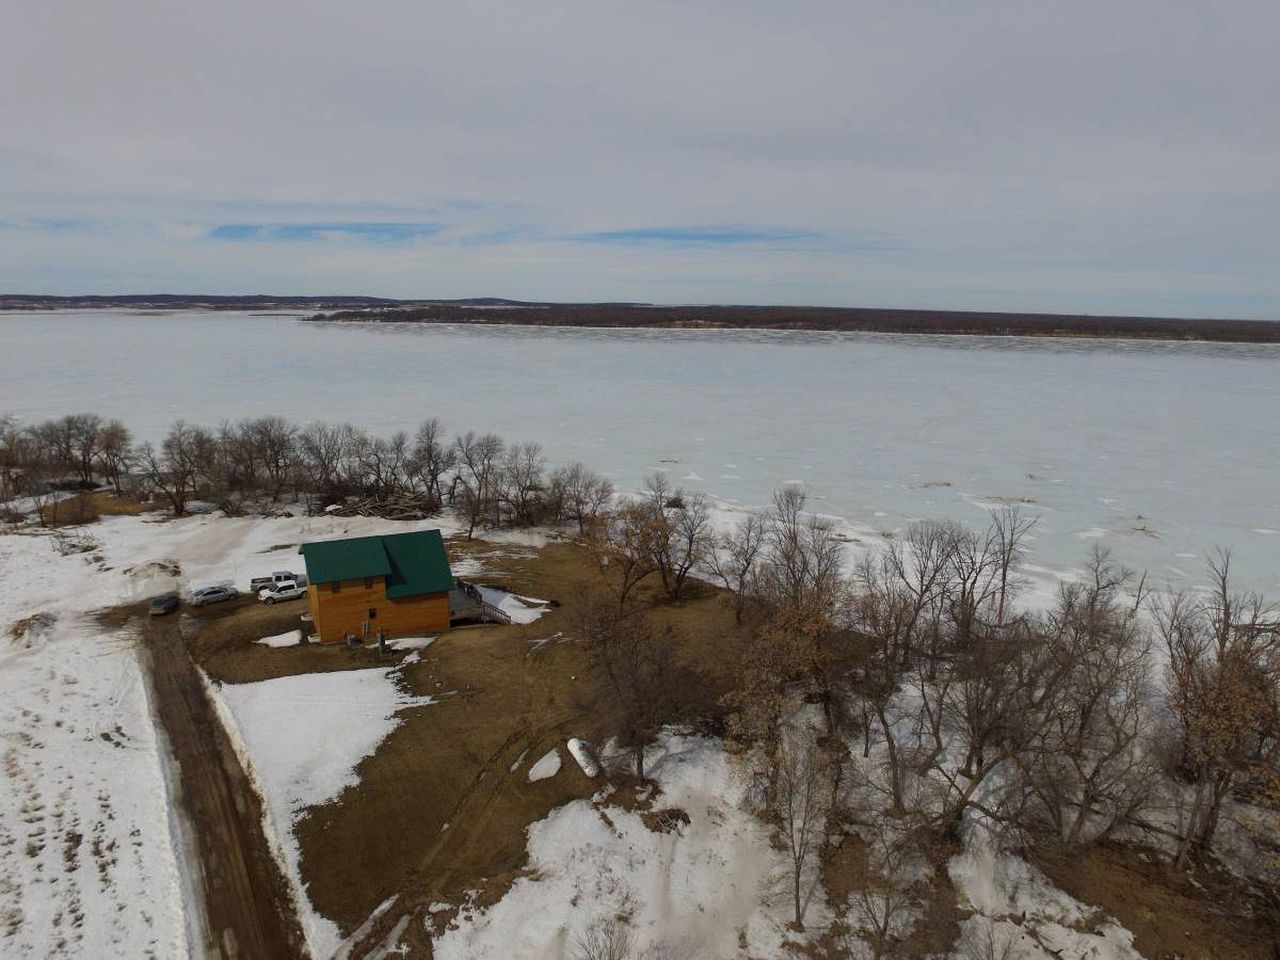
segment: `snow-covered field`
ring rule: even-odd
[[[200,940],[199,913],[189,907],[181,841],[173,823],[164,767],[168,760],[151,716],[146,684],[133,640],[126,632],[106,632],[83,615],[83,591],[93,568],[84,557],[60,557],[46,538],[4,536],[0,538],[0,746],[0,955],[7,957],[182,957]],[[42,614],[18,639],[8,635],[15,620]]]
[[[1150,571],[1152,584],[1196,580],[1212,547],[1233,545],[1240,586],[1274,592],[1280,587],[1280,508],[1273,467],[1280,454],[1280,392],[1275,388],[1280,346],[726,331],[556,330],[542,328],[305,324],[286,318],[221,313],[137,315],[83,311],[0,316],[0,410],[32,419],[84,410],[123,418],[144,438],[156,439],[177,415],[202,423],[273,413],[297,419],[346,419],[375,432],[412,431],[423,417],[440,416],[449,430],[492,430],[512,440],[540,442],[555,462],[579,459],[612,476],[621,489],[637,489],[646,473],[665,468],[673,482],[719,497],[731,505],[761,506],[779,483],[803,481],[815,508],[843,520],[853,535],[874,538],[926,516],[984,524],[986,507],[1012,501],[1039,518],[1031,561],[1053,572],[1078,564],[1094,542],[1113,547],[1120,562]],[[245,342],[276,339],[294,345],[292,351],[245,352]],[[481,370],[482,381],[458,377],[463,370]]]

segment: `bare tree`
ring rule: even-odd
[[[993,922],[987,922],[980,925],[972,925],[968,927],[961,939],[961,960],[1014,960],[1019,955],[1018,940],[1022,935],[1020,926],[1012,924],[998,925]]]
[[[421,424],[416,434],[410,464],[410,470],[423,486],[433,509],[438,509],[444,504],[444,479],[454,468],[457,462],[457,448],[446,441],[443,425],[438,418],[430,418]]]
[[[27,433],[33,450],[32,465],[38,464],[47,484],[52,487],[67,480],[74,470],[74,441],[68,417],[43,421],[28,428]]]
[[[898,815],[906,811],[905,783],[910,765],[910,746],[896,721],[894,706],[906,681],[921,636],[932,636],[941,630],[940,612],[942,588],[935,584],[932,572],[926,581],[914,581],[901,553],[892,549],[881,556],[864,558],[858,569],[856,590],[844,618],[868,641],[869,651],[857,681],[865,712],[863,758],[871,756],[871,719],[875,720],[886,749],[886,778],[891,810]]]
[[[93,474],[100,450],[102,427],[102,418],[90,412],[66,416],[64,420],[72,461],[80,483],[84,487],[91,487],[93,483]]]
[[[1280,683],[1277,679],[1275,657],[1280,640],[1280,616],[1258,596],[1236,593],[1230,583],[1230,553],[1222,550],[1209,564],[1214,588],[1205,599],[1173,594],[1156,607],[1158,629],[1168,654],[1166,693],[1179,743],[1177,772],[1194,785],[1193,805],[1176,858],[1180,866],[1194,853],[1211,849],[1223,807],[1239,777],[1253,765],[1275,766],[1280,745]]]
[[[29,437],[19,427],[17,419],[11,415],[2,415],[0,419],[0,501],[7,501],[17,496],[24,467],[29,459]]]
[[[825,519],[805,513],[806,496],[800,487],[792,485],[775,491],[773,510],[768,522],[765,561],[760,567],[758,581],[765,601],[775,606],[807,601],[814,595],[836,596],[843,558],[843,547],[832,524]]]
[[[578,608],[576,628],[587,648],[597,669],[602,673],[614,701],[617,720],[615,730],[619,745],[631,749],[636,780],[645,781],[645,747],[657,736],[663,725],[673,720],[679,704],[671,628],[656,630],[641,616],[623,616],[607,593],[587,592]]]
[[[707,557],[711,546],[710,508],[705,496],[701,494],[687,495],[682,489],[669,487],[664,474],[659,471],[645,481],[645,501],[651,513],[650,528],[652,532],[653,563],[671,600],[679,601],[687,578]]]
[[[244,419],[237,423],[221,422],[216,435],[218,443],[221,479],[220,485],[228,495],[234,494],[242,498],[249,496],[260,487],[262,475],[261,450],[256,438],[254,420]]]
[[[654,557],[665,531],[656,524],[654,515],[647,502],[627,501],[611,512],[602,514],[588,529],[588,545],[601,572],[614,583],[619,609],[625,607],[636,586],[656,572]]]
[[[1003,507],[1000,512],[994,515],[988,536],[989,548],[995,559],[996,571],[996,624],[1004,624],[1009,612],[1010,601],[1022,586],[1022,579],[1017,573],[1024,556],[1024,541],[1036,524],[1036,518],[1024,518],[1016,507]]]
[[[499,469],[498,478],[499,498],[507,504],[511,512],[514,523],[518,525],[530,526],[538,523],[545,486],[544,474],[546,462],[541,446],[535,443],[516,443],[507,448]]]
[[[55,485],[63,475],[61,471],[44,458],[38,446],[33,446],[31,457],[24,466],[22,477],[24,491],[30,498],[33,509],[41,527],[47,526],[51,518],[51,507],[56,504],[59,492]]]
[[[1148,729],[1149,663],[1150,641],[1137,616],[1143,594],[1130,573],[1111,564],[1105,552],[1094,552],[1088,579],[1061,587],[1057,604],[1041,628],[1047,633],[1049,648],[1056,662],[1054,682],[1026,703],[1026,714],[1019,720],[1030,729],[1019,759],[1030,801],[1026,814],[1032,826],[1049,827],[1060,844],[1072,849],[1107,839],[1117,827],[1132,819],[1146,801],[1155,771],[1143,738]]]
[[[564,517],[577,523],[580,534],[584,533],[599,517],[612,500],[615,492],[612,482],[579,462],[554,470],[551,479],[551,485],[559,501]]]
[[[463,497],[462,503],[468,519],[468,538],[472,537],[476,527],[484,517],[496,514],[496,488],[500,462],[504,448],[502,439],[493,434],[478,435],[470,431],[456,439],[455,444],[459,463]]]
[[[829,774],[826,755],[819,745],[814,731],[806,729],[785,732],[781,739],[775,774],[774,806],[790,868],[794,929],[803,930],[803,918],[812,886],[806,889],[806,875],[824,835],[829,792],[827,785]]]
[[[389,438],[371,438],[357,433],[352,446],[353,459],[350,465],[356,470],[352,477],[358,484],[364,495],[372,499],[375,503],[384,504],[403,493],[407,480],[406,466],[410,455],[407,435],[403,432],[398,432]]]
[[[130,430],[120,419],[111,419],[102,428],[98,453],[98,461],[102,474],[118,494],[122,493],[122,482],[125,474],[133,463],[135,454]]]
[[[297,462],[297,427],[279,416],[268,416],[253,420],[250,427],[252,444],[258,450],[258,457],[267,485],[267,492],[273,502],[278,500],[293,477]]]
[[[334,499],[346,493],[343,466],[350,454],[356,432],[350,424],[329,424],[318,422],[310,425],[299,435],[299,456],[306,483],[311,491],[326,499]]]
[[[766,545],[767,524],[763,514],[752,512],[742,517],[731,531],[716,539],[712,544],[708,561],[713,571],[732,595],[736,623],[741,623],[747,602],[754,592],[758,567]]]
[[[207,464],[213,439],[206,431],[179,420],[173,424],[158,451],[148,442],[140,448],[140,462],[148,480],[169,499],[175,517],[183,515],[190,500],[197,495],[197,482],[203,466]]]
[[[873,960],[892,955],[896,945],[909,930],[913,907],[917,899],[914,890],[919,872],[918,856],[910,841],[910,835],[902,833],[885,824],[868,845],[868,872],[864,883],[854,892],[853,901],[857,918],[857,931],[868,946]]]
[[[743,756],[761,756],[764,766],[771,768],[779,751],[784,717],[798,691],[795,686],[800,677],[803,658],[795,649],[806,640],[794,621],[794,612],[790,609],[776,612],[755,631],[736,661],[737,678],[733,687],[721,700],[729,712],[726,717],[726,739],[731,749]]]
[[[915,811],[952,824],[990,774],[1013,758],[1026,698],[1042,679],[1044,646],[1021,619],[1009,619],[1007,606],[1018,585],[1016,570],[1022,539],[1030,526],[1011,510],[996,515],[983,535],[954,523],[917,523],[879,555],[861,561],[856,579],[858,588],[848,613],[850,624],[870,642],[870,653],[857,684],[862,695],[867,724],[862,755],[870,756],[872,718],[885,745],[886,785],[892,812],[907,813],[907,785],[932,776],[932,787],[915,798],[934,809]],[[965,760],[958,772],[949,765],[957,746]],[[900,694],[909,683],[916,695],[905,701]]]

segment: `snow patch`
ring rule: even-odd
[[[500,610],[509,617],[513,624],[531,624],[550,611],[551,607],[549,601],[526,597],[482,585],[476,585],[485,603]]]
[[[1084,960],[1143,960],[1132,945],[1133,934],[1110,918],[1096,919],[1097,912],[1054,886],[1040,871],[1019,857],[1001,850],[985,821],[973,817],[966,822],[964,851],[952,858],[948,871],[962,906],[968,906],[975,913],[962,924],[961,942],[970,946],[1010,944],[1010,960],[1053,960],[1060,957]]]
[[[561,768],[561,758],[557,749],[552,748],[530,767],[528,774],[529,783],[535,782],[555,776]]]
[[[282,634],[265,637],[254,642],[274,648],[281,648],[299,645],[302,640],[302,632],[299,628]]]
[[[576,800],[529,827],[529,875],[518,880],[503,898],[484,913],[464,906],[455,924],[432,945],[438,960],[494,956],[523,960],[565,957],[575,935],[597,917],[628,914],[638,950],[661,944],[682,956],[779,958],[793,956],[782,944],[790,901],[778,881],[785,867],[781,855],[770,846],[768,828],[743,808],[744,785],[718,743],[711,740],[666,734],[651,752],[650,771],[662,786],[662,804],[681,808],[691,819],[679,832],[654,832],[645,825],[639,812]],[[573,903],[574,909],[548,909],[548,905]],[[749,948],[739,950],[739,937],[744,938]]]
[[[387,649],[394,651],[420,651],[425,649],[437,640],[438,636],[416,637],[399,638],[387,641]]]

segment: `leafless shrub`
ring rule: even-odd
[[[599,917],[587,925],[575,938],[572,957],[576,960],[634,960],[634,937],[627,925],[616,917]]]
[[[1017,948],[1020,935],[1016,927],[1012,931],[993,923],[969,926],[961,938],[958,951],[962,960],[1014,960],[1018,953]]]
[[[867,874],[863,883],[854,891],[851,901],[851,927],[874,960],[893,955],[897,945],[910,931],[918,914],[919,897],[917,889],[921,881],[922,860],[908,833],[901,831],[886,823],[882,824],[868,846]]]

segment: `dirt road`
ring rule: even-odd
[[[199,853],[211,950],[225,960],[249,960],[308,957],[304,939],[285,880],[270,853],[262,828],[262,805],[215,714],[202,680],[184,645],[179,617],[149,618],[141,627],[150,662],[156,709],[180,769],[179,796],[192,825]]]

